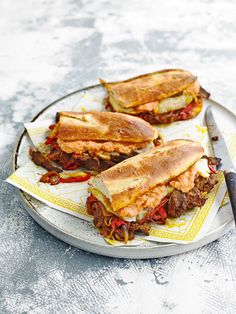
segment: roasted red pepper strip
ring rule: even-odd
[[[98,201],[96,197],[95,198],[92,194],[87,198],[87,202],[90,203],[97,202]]]
[[[123,220],[117,217],[114,217],[112,220],[111,225],[112,229],[116,229],[116,228],[121,226],[122,225],[126,224]]]
[[[109,103],[107,104],[106,104],[105,108],[106,110],[112,108],[111,104]]]
[[[73,177],[64,178],[60,178],[60,183],[66,183],[79,182],[83,182],[88,180],[91,176],[90,172],[89,174],[88,172],[85,176]]]
[[[88,214],[92,215],[93,217],[94,215],[94,210],[93,203],[97,202],[98,201],[96,197],[95,198],[92,194],[87,198],[86,202],[86,206]]]
[[[159,205],[149,212],[140,222],[141,224],[147,222],[151,220],[154,215],[159,214],[161,217],[161,222],[164,223],[166,218],[167,218],[167,215],[164,208],[163,207],[166,203],[168,200],[167,198],[163,198]]]
[[[49,126],[49,129],[52,130],[54,129],[56,124],[53,124]]]
[[[55,185],[59,184],[60,180],[60,176],[58,172],[54,171],[50,171],[48,172],[43,175],[42,176],[40,180],[40,182],[45,183],[50,183],[51,185]]]
[[[56,140],[56,139],[54,136],[53,138],[47,137],[46,142],[45,140],[45,145],[49,145],[53,144]]]
[[[63,169],[68,170],[74,170],[78,168],[80,166],[76,163],[72,162],[68,162],[68,163],[63,164]]]
[[[216,165],[208,165],[208,166],[212,173],[216,173]]]
[[[167,217],[167,214],[164,208],[163,207],[159,207],[161,208],[158,208],[157,212],[155,213],[158,214],[161,216],[161,220],[160,221],[164,224]]]
[[[191,110],[193,106],[191,102],[190,104],[181,110],[180,115],[182,118],[183,119],[187,119],[188,118],[188,114],[190,110]]]

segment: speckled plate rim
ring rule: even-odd
[[[93,253],[110,257],[113,257],[129,259],[143,259],[156,258],[175,255],[187,252],[201,247],[219,238],[232,229],[235,225],[233,219],[232,220],[221,225],[217,228],[207,233],[206,236],[198,241],[187,244],[179,244],[169,243],[159,246],[159,245],[152,247],[119,247],[107,246],[100,244],[94,243],[84,239],[79,239],[54,225],[36,211],[34,206],[30,201],[26,199],[22,190],[16,189],[20,200],[23,206],[31,217],[44,229],[57,238],[77,248]],[[51,103],[41,110],[31,121],[32,122],[36,120],[44,111],[60,102],[64,99],[80,92],[84,92],[102,85],[97,84],[88,87],[79,89],[64,96]],[[23,137],[28,133],[24,129],[16,141],[16,143],[13,155],[13,171],[17,170],[17,163],[18,151]],[[231,111],[213,99],[209,99],[214,103],[230,114],[236,119],[236,115]]]

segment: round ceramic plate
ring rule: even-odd
[[[19,190],[20,197],[25,207],[34,220],[46,230],[56,237],[71,245],[87,251],[102,255],[123,258],[154,258],[168,256],[178,254],[201,247],[220,237],[231,229],[234,225],[231,209],[229,203],[219,210],[209,231],[201,240],[188,244],[159,243],[146,241],[139,246],[133,247],[117,247],[107,244],[91,223],[82,220],[49,207],[26,193]],[[70,94],[54,102],[47,107],[36,116],[33,121],[52,119],[58,111],[65,111],[104,110],[102,102],[105,96],[105,92],[101,85],[98,85],[80,90]],[[212,100],[204,100],[204,108],[208,105],[213,105],[215,117],[218,122],[220,127],[226,128],[232,132],[236,132],[236,118],[233,113],[228,110],[221,105]],[[24,156],[28,151],[30,143],[25,131],[21,136],[17,144],[15,154],[14,171],[23,163]],[[197,118],[203,122],[204,118],[204,110]]]

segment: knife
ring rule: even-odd
[[[216,122],[213,115],[211,106],[206,108],[205,116],[206,124],[208,128],[208,132],[213,151],[216,157],[221,158],[221,163],[220,168],[224,169],[224,175],[228,192],[233,213],[235,222],[236,222],[236,172],[225,142],[223,137],[217,126]]]

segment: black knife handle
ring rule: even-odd
[[[226,183],[229,195],[231,205],[234,217],[235,223],[236,221],[236,171],[233,169],[229,169],[231,170],[225,170],[224,173]]]

